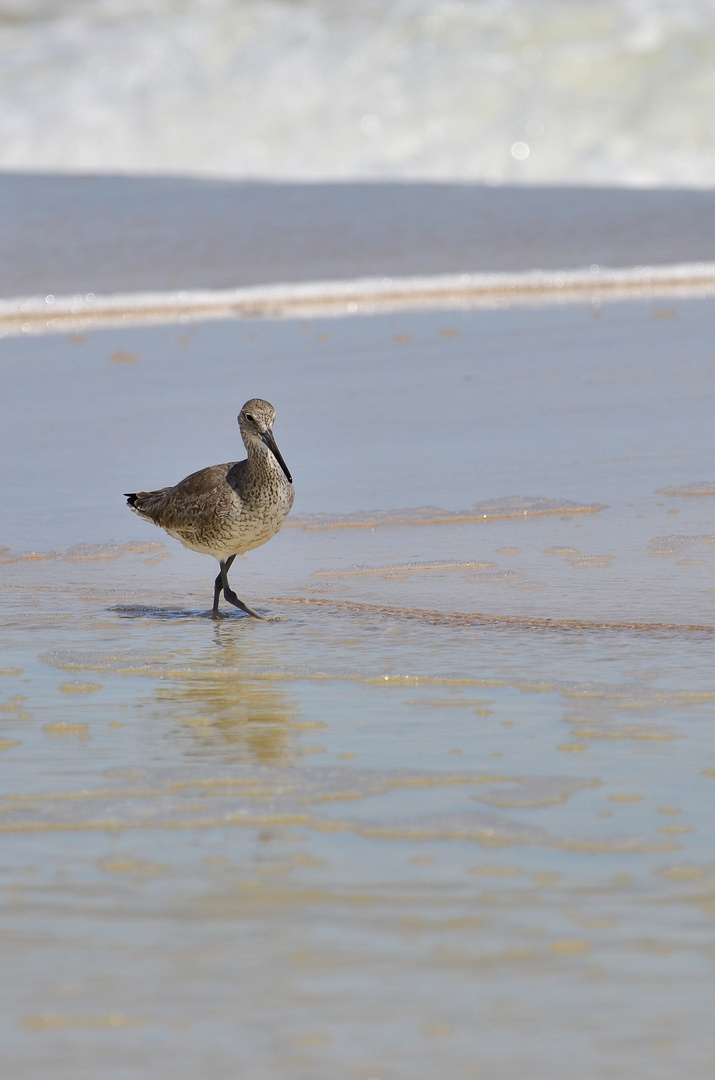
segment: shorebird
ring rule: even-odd
[[[213,616],[218,616],[221,592],[227,601],[255,618],[263,618],[239,598],[229,585],[228,572],[236,556],[261,546],[277,533],[295,501],[292,477],[276,444],[272,429],[276,411],[268,401],[256,398],[246,402],[237,418],[240,431],[247,453],[245,460],[212,466],[193,473],[174,486],[149,492],[125,493],[129,507],[141,517],[154,523],[191,550],[211,555],[219,561],[220,571],[214,582]]]

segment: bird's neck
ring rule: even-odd
[[[282,471],[275,457],[269,448],[262,443],[249,443],[246,448],[247,450],[248,466],[249,471],[257,473],[273,472],[277,472],[283,475]]]

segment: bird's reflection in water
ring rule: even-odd
[[[233,632],[230,625],[217,624],[214,629],[214,646],[191,664],[191,671],[162,682],[157,691],[164,712],[167,706],[172,710],[175,723],[172,737],[181,737],[186,755],[214,759],[219,763],[251,762],[255,764],[289,765],[292,761],[294,736],[289,726],[298,713],[297,705],[280,680],[270,676],[269,671],[279,669],[279,659],[274,649],[266,649],[265,639],[259,644]]]

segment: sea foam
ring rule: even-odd
[[[715,63],[715,9],[709,0],[690,0],[676,5],[665,0],[577,2],[570,0],[398,0],[347,5],[336,0],[243,0],[90,0],[6,0],[0,28],[0,167],[20,169],[183,173],[229,177],[310,178],[381,177],[648,185],[710,186],[715,165],[715,135],[710,104]]]

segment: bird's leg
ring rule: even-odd
[[[218,610],[218,601],[222,589],[224,597],[227,601],[255,618],[262,619],[263,617],[253,610],[241,600],[237,596],[230,586],[228,580],[228,572],[235,558],[234,554],[224,561],[220,561],[220,572],[215,583],[214,602],[213,615],[217,614]]]
[[[215,580],[214,589],[214,598],[212,610],[212,615],[216,617],[219,613],[219,603],[221,592],[223,587],[222,582],[221,574],[220,571]]]
[[[215,580],[214,587],[214,599],[212,613],[215,617],[219,612],[219,601],[221,593],[224,587],[223,575],[224,569],[227,574],[236,556],[233,555],[223,562],[219,560],[221,569]]]

